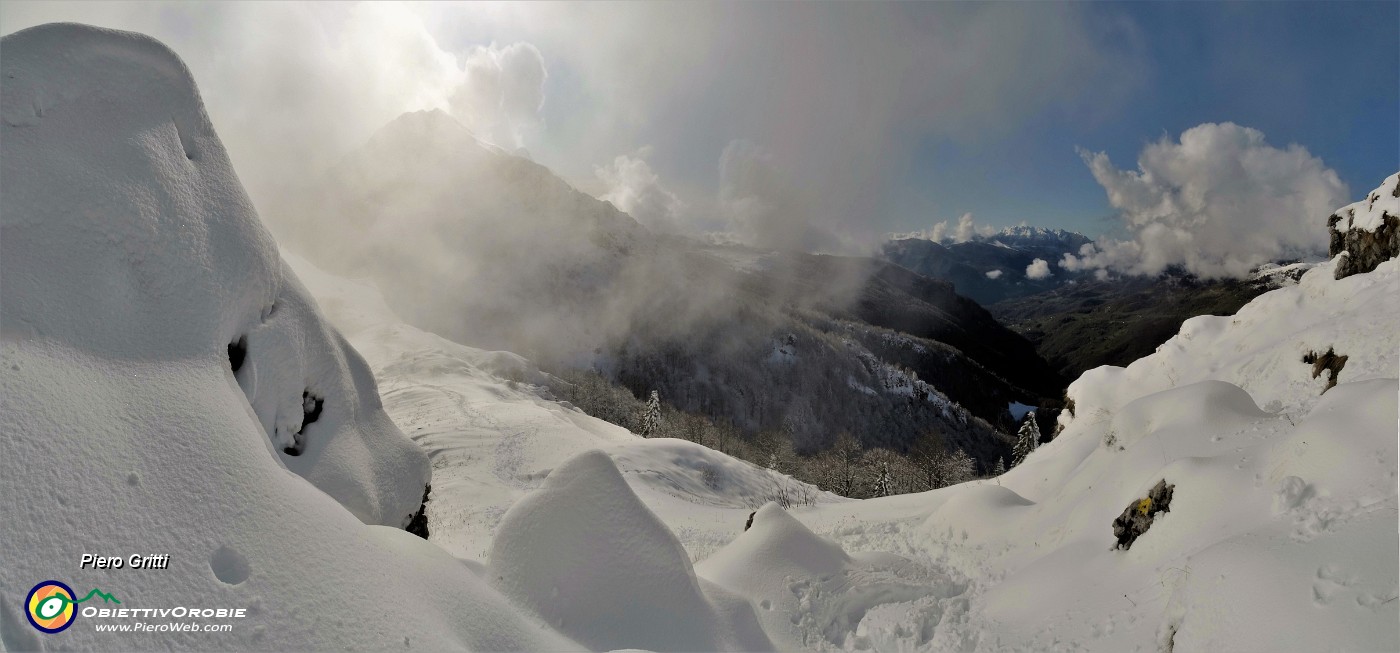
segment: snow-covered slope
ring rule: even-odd
[[[931,535],[965,529],[966,497],[995,491],[1006,496],[980,516],[983,522],[997,524],[974,551],[961,546],[958,555],[1002,579],[983,596],[984,617],[1002,626],[1000,637],[1047,645],[1057,641],[1114,649],[1158,645],[1210,650],[1395,649],[1400,621],[1396,605],[1396,385],[1400,282],[1400,261],[1389,261],[1372,273],[1334,282],[1330,263],[1307,273],[1300,284],[1261,295],[1233,317],[1199,317],[1187,322],[1178,336],[1127,368],[1103,367],[1085,374],[1069,388],[1076,410],[1059,437],[999,480],[1000,487],[960,492],[923,525]],[[1109,522],[1162,478],[1176,487],[1171,508],[1130,551],[1115,551]],[[1326,378],[1315,379],[1303,355],[1333,348],[1349,357],[1336,387],[1323,394]]]

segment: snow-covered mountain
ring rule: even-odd
[[[1058,436],[1005,475],[925,493],[862,501],[842,500],[688,442],[639,438],[549,399],[541,372],[519,355],[468,348],[401,322],[374,289],[281,257],[247,199],[179,57],[147,37],[74,25],[48,25],[0,38],[0,428],[0,642],[6,650],[225,649],[246,650],[1020,650],[1400,650],[1396,431],[1400,352],[1400,259],[1336,280],[1340,256],[1227,316],[1193,318],[1171,340],[1130,366],[1091,370],[1068,387],[1073,406]],[[161,622],[161,618],[80,616],[63,633],[47,634],[28,624],[25,591],[48,578],[113,594],[123,609],[243,608],[229,632],[137,630],[99,633],[97,626]],[[80,569],[80,554],[168,553],[165,570]],[[426,460],[432,474],[427,542],[397,527],[420,500]],[[1113,523],[1124,518],[1150,526],[1124,550]],[[807,496],[788,511],[763,501],[781,492]]]

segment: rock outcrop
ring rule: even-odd
[[[1345,255],[1337,262],[1335,279],[1372,271],[1382,262],[1400,255],[1400,172],[1387,178],[1382,185],[1363,200],[1342,208],[1328,218],[1329,236],[1329,256]]]

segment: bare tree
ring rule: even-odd
[[[832,447],[825,455],[824,468],[825,483],[830,490],[840,495],[850,497],[856,492],[864,456],[864,451],[859,442],[847,432],[843,432]]]

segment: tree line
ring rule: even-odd
[[[676,438],[691,441],[849,498],[868,498],[932,490],[1003,472],[1005,464],[1000,456],[988,469],[942,434],[932,430],[925,432],[905,451],[866,445],[849,432],[841,432],[829,447],[816,452],[800,452],[794,448],[792,433],[770,429],[747,434],[733,424],[677,409],[653,389],[644,400],[593,371],[572,370],[560,373],[551,388],[555,395],[589,414],[646,437]],[[1016,463],[1028,455],[1039,435],[1033,414],[1025,420],[1030,426],[1023,428],[1016,449]]]

